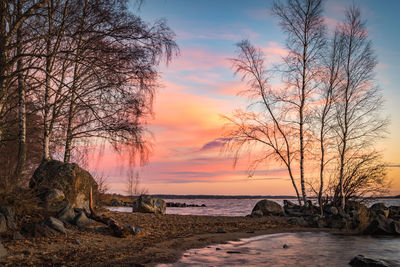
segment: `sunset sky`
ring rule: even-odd
[[[243,158],[237,167],[233,168],[232,159],[220,152],[221,134],[224,123],[221,114],[230,115],[236,108],[246,108],[246,99],[236,95],[244,85],[234,76],[228,59],[235,56],[235,43],[247,38],[254,44],[262,48],[266,54],[269,65],[278,62],[286,53],[284,46],[285,36],[277,25],[277,21],[268,11],[272,1],[266,0],[241,1],[207,0],[196,1],[177,0],[146,0],[138,13],[146,21],[153,21],[159,18],[165,18],[176,35],[181,54],[167,66],[160,66],[162,75],[160,81],[162,85],[157,92],[154,105],[155,114],[154,119],[149,121],[149,129],[153,134],[153,152],[149,164],[139,169],[143,187],[148,189],[150,194],[210,194],[233,195],[294,195],[294,191],[288,178],[285,169],[273,162],[260,167],[253,179],[247,178],[246,169],[247,159]],[[379,146],[384,151],[385,159],[390,165],[389,176],[393,181],[392,194],[400,194],[400,49],[400,21],[399,17],[400,1],[384,1],[364,0],[355,2],[359,4],[367,21],[368,30],[379,61],[376,78],[382,89],[386,103],[384,112],[391,118],[390,134]],[[91,167],[105,174],[113,192],[123,193],[126,186],[126,162],[116,155],[106,150],[102,159]],[[333,1],[327,0],[325,6],[326,23],[331,27],[343,18],[343,12],[349,1]]]

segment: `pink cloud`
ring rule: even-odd
[[[261,49],[265,54],[267,63],[276,63],[281,61],[282,57],[283,57],[287,56],[288,52],[286,48],[282,47],[279,43],[273,42],[269,42],[267,46],[266,47],[262,47]]]
[[[181,52],[181,55],[171,63],[169,67],[164,72],[191,71],[200,71],[209,70],[217,68],[230,68],[230,63],[227,55],[220,54],[215,52],[198,48],[200,49],[187,49]]]

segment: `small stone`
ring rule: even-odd
[[[216,249],[217,251],[222,250],[221,248],[217,247]]]
[[[73,221],[73,224],[77,225],[79,227],[84,227],[89,225],[90,224],[90,220],[89,220],[84,212],[82,212],[77,215],[76,216]]]
[[[132,225],[128,225],[130,226],[124,226],[124,228],[125,228],[133,235],[137,235],[143,233],[142,229],[140,227]]]
[[[58,219],[53,217],[48,217],[44,222],[44,224],[48,226],[57,231],[65,234],[67,232],[64,226],[63,222]]]
[[[24,239],[24,238],[20,232],[14,232],[13,235],[13,239],[16,240],[20,240]]]
[[[71,207],[73,206],[67,205],[57,216],[58,219],[64,222],[68,223],[72,223],[74,220],[76,216],[74,209],[74,208]]]
[[[7,230],[7,224],[5,216],[1,213],[0,214],[0,233],[6,232]]]
[[[7,227],[12,229],[16,228],[15,219],[15,210],[13,207],[9,206],[0,206],[0,213],[1,213],[5,216],[6,220]]]
[[[27,255],[31,255],[32,253],[32,252],[28,250],[24,250],[23,252],[22,250],[22,254]]]
[[[8,255],[8,253],[6,249],[2,244],[0,241],[0,258],[4,257]]]
[[[242,252],[238,251],[228,251],[225,253],[232,254],[239,254]]]
[[[333,215],[337,215],[339,212],[337,208],[332,206],[331,208],[330,206],[329,212]]]
[[[74,239],[73,242],[74,244],[81,245],[82,244],[80,240],[76,239]]]
[[[224,229],[222,228],[218,228],[220,229],[217,229],[217,233],[226,233],[228,232]]]
[[[290,247],[286,244],[284,244],[283,247],[285,249],[289,248]]]
[[[14,220],[15,215],[15,211],[13,207],[9,206],[0,206],[0,213],[2,213],[7,219],[8,220]]]

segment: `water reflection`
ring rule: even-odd
[[[337,235],[326,233],[321,233],[308,232],[304,233],[286,233],[267,235],[244,239],[234,242],[230,242],[226,244],[210,246],[206,248],[188,250],[184,255],[177,263],[170,265],[158,265],[161,266],[278,266],[349,266],[348,262],[355,256],[359,254],[369,257],[388,261],[394,266],[400,266],[400,238],[390,237],[353,236]],[[283,244],[287,244],[288,248],[283,248]]]

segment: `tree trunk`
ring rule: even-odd
[[[324,167],[325,163],[324,161],[325,156],[324,137],[324,125],[325,121],[324,120],[324,115],[326,114],[323,114],[322,125],[321,124],[320,141],[321,156],[320,165],[320,186],[318,194],[318,202],[320,209],[320,214],[323,215],[322,199],[322,195],[324,184]]]
[[[26,155],[26,95],[24,79],[22,71],[23,65],[22,58],[19,58],[17,64],[18,91],[19,120],[18,155],[17,165],[16,169],[16,173],[15,175],[18,182],[22,178],[25,167]],[[22,55],[22,47],[21,43],[22,39],[22,34],[21,29],[18,29],[17,34],[17,56]],[[21,15],[22,5],[21,0],[19,0],[17,4],[17,13],[18,19]]]
[[[100,216],[96,214],[94,210],[93,205],[92,187],[90,187],[89,195],[90,197],[89,201],[89,205],[90,213],[88,217],[96,221],[104,224],[108,226],[114,236],[119,237],[126,237],[131,234],[130,233],[129,229],[120,226],[116,220],[110,217],[104,216],[105,215]]]
[[[3,124],[3,119],[2,114],[3,106],[5,102],[6,95],[5,80],[7,60],[6,43],[6,32],[7,10],[7,5],[6,1],[0,1],[0,37],[1,35],[0,42],[0,141],[2,140]]]
[[[52,28],[53,20],[52,0],[48,5],[48,34],[46,46],[46,52],[47,56],[46,61],[45,94],[44,99],[44,129],[43,135],[44,133],[43,140],[43,156],[44,160],[50,160],[50,121],[49,123],[50,117],[50,83],[51,61],[51,54],[52,50],[51,48],[52,44],[51,40],[53,32]]]
[[[76,105],[76,95],[77,83],[79,72],[79,62],[81,54],[81,48],[83,36],[81,32],[78,38],[76,50],[75,61],[73,76],[73,82],[71,90],[71,96],[69,109],[68,114],[67,133],[65,145],[64,162],[69,162],[71,155],[71,148],[73,137],[73,131],[72,126]],[[80,23],[80,28],[83,32],[83,30],[86,20],[88,4],[88,0],[86,0],[82,16]]]

